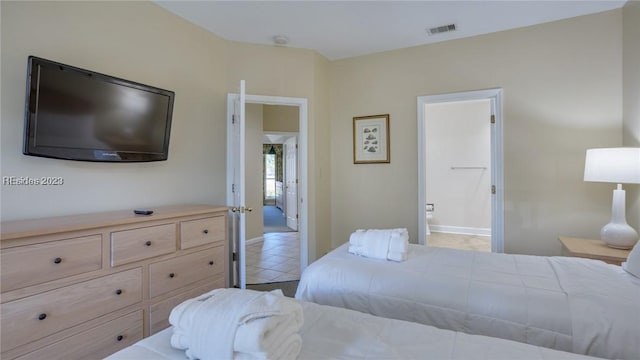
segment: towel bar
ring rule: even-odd
[[[484,167],[469,166],[467,167],[464,166],[460,167],[451,167],[451,170],[468,169],[478,169],[485,170],[488,168]]]

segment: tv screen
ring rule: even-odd
[[[30,55],[28,61],[24,143],[23,153],[29,155],[72,160],[111,162],[138,162],[167,160],[168,154],[174,92],[35,57]]]

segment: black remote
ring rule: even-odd
[[[153,214],[153,211],[151,210],[139,209],[135,209],[134,212],[135,214],[142,215],[149,215]]]

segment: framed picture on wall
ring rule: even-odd
[[[389,114],[375,115],[356,117],[353,118],[353,158],[354,164],[390,163],[389,118]]]

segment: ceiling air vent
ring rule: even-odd
[[[450,25],[446,25],[427,29],[428,35],[434,35],[446,32],[454,31],[457,29],[456,28],[455,24],[448,24]]]

